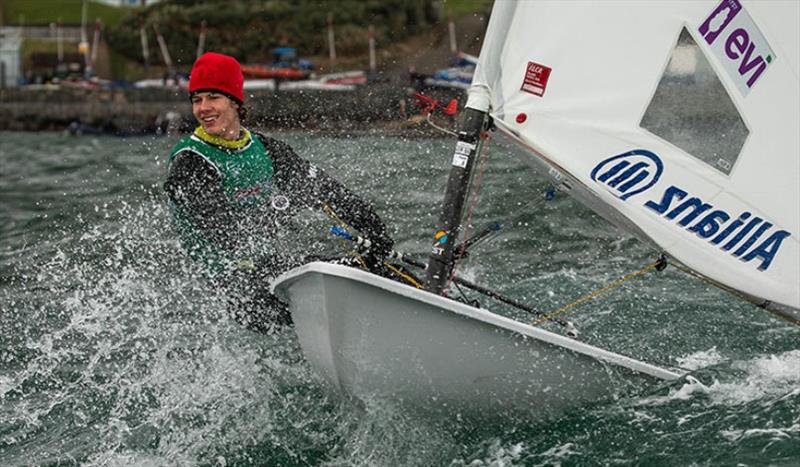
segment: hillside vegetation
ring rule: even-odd
[[[270,63],[273,59],[271,50],[278,46],[295,46],[300,56],[324,61],[328,55],[327,21],[330,14],[334,23],[336,52],[340,63],[363,67],[367,55],[369,26],[373,25],[376,44],[384,59],[392,61],[398,56],[386,50],[411,39],[436,31],[441,34],[446,33],[446,18],[489,12],[493,0],[165,0],[143,7],[115,7],[88,1],[88,20],[99,18],[105,23],[104,41],[108,47],[113,79],[139,79],[145,73],[139,25],[144,25],[147,35],[152,76],[163,72],[163,62],[154,30],[156,25],[164,36],[171,58],[179,70],[187,71],[195,59],[201,21],[207,23],[206,49],[233,55],[244,63]],[[81,0],[3,0],[1,4],[6,25],[16,23],[23,17],[25,24],[48,24],[60,19],[66,24],[80,24]],[[406,47],[401,46],[397,52],[401,54]],[[26,47],[28,53],[36,47]]]
[[[376,43],[387,44],[403,40],[409,36],[426,30],[432,25],[442,20],[441,2],[431,0],[333,0],[329,1],[295,0],[209,0],[202,2],[190,0],[171,0],[156,4],[125,17],[114,31],[109,31],[108,40],[114,49],[131,59],[140,60],[142,55],[139,34],[140,20],[149,26],[157,24],[163,34],[175,62],[191,63],[195,57],[201,21],[205,20],[208,28],[206,49],[233,55],[245,63],[268,62],[272,60],[270,49],[279,46],[294,46],[302,56],[327,55],[327,17],[332,14],[335,28],[337,54],[345,56],[364,53],[368,46],[368,26],[374,25]],[[151,56],[159,56],[156,41],[151,41]]]
[[[81,19],[82,0],[1,0],[0,4],[4,24],[11,25],[47,25],[60,21],[66,25],[80,25]],[[106,4],[89,1],[87,7],[87,20],[92,23],[99,18],[105,25],[114,26],[130,11],[126,8],[115,7]]]

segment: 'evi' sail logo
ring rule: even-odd
[[[731,79],[736,85],[742,95],[746,96],[776,56],[754,22],[738,0],[722,0],[719,4],[699,26],[698,31],[703,37]]]
[[[592,180],[605,186],[620,199],[625,200],[650,188],[657,182],[663,171],[663,163],[657,155],[650,151],[642,149],[636,149],[601,161],[592,171],[590,175]]]

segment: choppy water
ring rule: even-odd
[[[224,297],[209,289],[179,247],[160,188],[166,154],[174,139],[74,138],[57,134],[1,133],[0,138],[0,465],[549,465],[641,464],[646,465],[800,465],[800,330],[672,269],[634,282],[570,313],[588,342],[662,365],[692,369],[700,384],[685,380],[647,388],[618,400],[581,408],[554,420],[532,424],[518,420],[488,425],[407,413],[389,401],[369,401],[359,408],[329,393],[304,360],[291,329],[266,336],[245,330],[227,317]],[[478,248],[460,272],[477,281],[550,310],[652,261],[655,254],[570,200],[561,196],[538,210],[530,210],[497,239]],[[443,190],[452,141],[372,136],[341,138],[288,133],[276,135],[374,202],[395,234],[398,250],[426,252]],[[481,202],[474,216],[475,224],[511,217],[546,187],[524,164],[498,153],[492,155],[482,180]]]

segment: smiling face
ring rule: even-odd
[[[208,134],[230,140],[234,140],[238,139],[241,126],[238,113],[239,104],[222,94],[211,91],[209,92],[200,92],[193,94],[191,98],[193,114]]]

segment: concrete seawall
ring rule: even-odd
[[[150,132],[169,121],[180,126],[192,126],[194,122],[186,90],[153,88],[143,89],[88,89],[61,87],[32,89],[19,88],[0,90],[0,130],[33,131],[66,129],[77,121],[81,126],[111,133],[137,133]],[[361,87],[354,91],[328,91],[308,90],[248,92],[247,103],[249,110],[248,121],[257,126],[266,127],[294,127],[329,128],[396,120],[406,118],[399,103],[406,98],[406,89],[394,83],[375,83]]]

